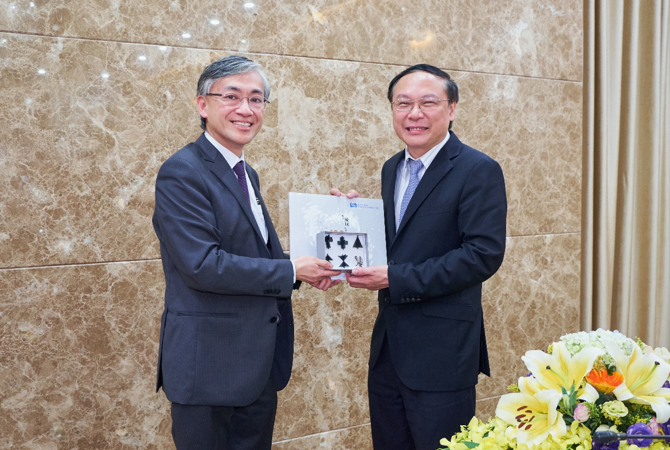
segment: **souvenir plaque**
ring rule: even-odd
[[[325,259],[333,264],[333,269],[346,271],[351,270],[356,267],[368,267],[367,246],[367,233],[351,233],[335,231],[325,231],[317,234],[316,242],[317,248],[317,257],[321,259]]]

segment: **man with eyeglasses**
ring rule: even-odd
[[[197,105],[204,133],[195,141],[180,149],[161,166],[156,180],[154,228],[159,239],[166,284],[165,307],[161,321],[157,382],[171,402],[172,434],[177,450],[270,450],[277,402],[277,392],[287,385],[291,373],[293,352],[293,318],[290,296],[301,280],[325,290],[334,284],[329,278],[341,272],[332,270],[329,262],[304,255],[291,261],[284,253],[261,195],[258,174],[245,162],[243,149],[261,129],[270,88],[259,64],[240,56],[228,56],[212,63],[205,68],[198,81]]]
[[[376,450],[434,450],[442,437],[449,437],[469,421],[475,413],[476,393],[479,372],[490,376],[481,302],[482,283],[496,272],[503,260],[506,234],[506,197],[503,173],[495,160],[461,142],[451,129],[458,100],[458,87],[447,73],[431,65],[419,64],[402,71],[390,83],[387,95],[392,107],[394,131],[407,147],[389,159],[382,168],[382,195],[384,206],[388,265],[354,269],[347,279],[352,287],[378,290],[379,312],[373,329],[369,367],[368,388],[373,445]],[[348,191],[349,199],[358,196],[357,191]],[[331,189],[331,195],[343,195],[338,189]]]

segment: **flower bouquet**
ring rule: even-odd
[[[512,392],[501,397],[496,409],[496,416],[485,423],[475,417],[449,440],[443,438],[439,444],[451,450],[503,450],[507,449],[530,450],[590,450],[637,449],[646,447],[652,450],[670,450],[670,440],[634,439],[604,444],[592,440],[593,432],[610,430],[631,435],[670,435],[670,352],[665,348],[652,348],[639,341],[633,341],[617,331],[612,332],[599,329],[593,332],[582,332],[565,335],[557,342],[550,345],[547,353],[537,350],[528,351],[522,359],[530,372],[509,388]]]

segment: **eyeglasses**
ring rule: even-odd
[[[397,111],[402,111],[404,112],[412,110],[414,103],[417,103],[420,110],[429,110],[433,109],[437,107],[439,103],[445,101],[450,102],[450,99],[438,99],[430,97],[425,97],[417,100],[401,99],[391,102],[393,107]]]
[[[207,93],[206,96],[215,96],[224,106],[232,108],[237,107],[241,105],[243,100],[247,98],[248,102],[249,108],[253,110],[260,111],[265,110],[266,104],[271,102],[260,96],[245,97],[241,97],[235,94],[230,93],[226,94],[214,93]]]

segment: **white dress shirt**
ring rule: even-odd
[[[410,176],[409,166],[406,162],[407,159],[413,159],[407,149],[405,147],[405,158],[398,164],[397,169],[394,196],[396,232],[400,222],[399,218],[403,196],[409,184]],[[422,162],[423,166],[418,174],[419,179],[421,179],[430,165],[441,149],[449,139],[450,133],[447,133],[446,137],[437,145],[417,159]]]

